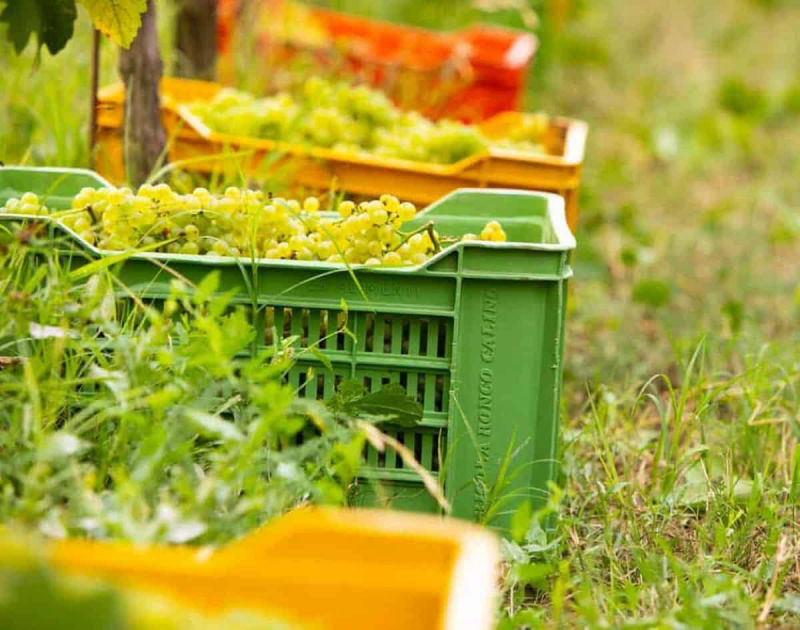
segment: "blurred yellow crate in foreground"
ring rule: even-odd
[[[55,544],[51,556],[56,566],[70,573],[107,578],[126,587],[172,596],[179,602],[211,613],[238,608],[265,612],[309,628],[324,630],[483,630],[492,627],[500,554],[492,534],[468,523],[429,516],[370,510],[299,509],[217,552],[190,547],[139,547],[132,544],[69,540]]]
[[[452,164],[438,164],[344,152],[213,132],[187,109],[187,103],[212,99],[223,86],[219,84],[192,80],[168,78],[162,81],[162,112],[164,124],[171,141],[168,150],[170,161],[193,160],[183,168],[203,172],[237,172],[240,167],[247,174],[285,172],[293,183],[312,189],[328,190],[334,181],[338,188],[356,195],[376,196],[389,192],[402,199],[425,205],[458,188],[471,187],[511,188],[554,192],[565,198],[568,224],[576,230],[578,193],[588,127],[583,121],[551,116],[543,141],[548,154],[539,155],[492,147],[486,152],[473,155]],[[115,183],[124,183],[123,139],[125,134],[124,89],[121,83],[100,90],[98,105],[98,144],[97,171]],[[526,113],[504,112],[478,124],[481,131],[492,140],[502,138],[524,123]],[[246,154],[234,160],[220,155],[226,153]]]

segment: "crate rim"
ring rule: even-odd
[[[40,166],[29,166],[14,164],[4,164],[0,166],[0,172],[5,171],[15,171],[28,172],[32,171],[54,173],[58,173],[66,175],[86,175],[96,180],[105,187],[114,187],[109,181],[97,172],[88,168],[76,167]]]

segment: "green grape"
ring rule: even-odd
[[[47,215],[49,211],[46,206],[41,203],[37,195],[33,193],[25,192],[20,199],[14,198],[9,198],[6,203],[0,211],[7,213],[17,214],[29,216]]]
[[[338,211],[339,215],[343,218],[347,218],[352,215],[355,208],[354,202],[347,200],[341,202],[338,206]]]
[[[326,260],[332,256],[337,253],[335,244],[329,241],[321,241],[316,247],[316,254],[320,260]]]
[[[410,260],[412,264],[417,265],[425,263],[428,258],[425,254],[421,252],[417,252],[412,255]]]
[[[211,251],[214,254],[220,256],[225,256],[229,255],[229,248],[226,242],[222,240],[216,240],[212,246]]]
[[[495,140],[492,146],[527,153],[542,154],[547,152],[544,142],[544,138],[549,126],[547,115],[540,113],[526,115],[519,124],[508,133],[506,137]]]
[[[90,231],[81,231],[77,233],[79,237],[86,242],[93,245],[96,239],[94,233]]]
[[[399,219],[404,222],[408,221],[414,218],[416,211],[414,205],[408,202],[404,202],[399,204],[397,212]]]
[[[390,244],[393,238],[396,233],[395,226],[391,225],[382,225],[377,231],[377,237],[379,241],[383,244]]]
[[[19,214],[26,215],[34,215],[34,216],[39,214],[39,208],[38,204],[36,204],[21,202],[18,206],[17,211]]]
[[[75,220],[72,227],[77,232],[83,232],[87,231],[91,229],[91,222],[88,216],[81,214]]]
[[[361,255],[356,247],[352,246],[346,249],[344,253],[344,258],[345,262],[352,264],[358,263],[361,259]]]
[[[388,213],[383,207],[377,208],[372,207],[369,212],[369,217],[373,224],[380,226],[386,224],[389,218]]]
[[[314,255],[310,248],[302,247],[295,251],[295,256],[297,260],[307,261],[311,261],[314,259]]]
[[[290,245],[286,242],[279,242],[277,248],[280,258],[289,258],[292,252]]]
[[[481,232],[480,237],[481,240],[488,241],[505,242],[507,239],[505,232],[499,222],[495,221],[489,221]]]
[[[397,266],[402,264],[403,260],[397,252],[392,251],[385,254],[382,259],[384,264],[392,266]]]
[[[180,246],[179,253],[184,254],[191,255],[195,255],[199,254],[200,249],[198,244],[194,241],[187,241]]]
[[[413,235],[409,238],[408,243],[410,249],[412,253],[420,253],[424,252],[429,248],[422,233],[418,233]]]
[[[200,232],[197,226],[191,223],[185,226],[183,231],[188,241],[197,241],[199,238]]]
[[[19,203],[19,199],[11,197],[7,200],[6,204],[2,207],[2,212],[12,213],[16,213]]]

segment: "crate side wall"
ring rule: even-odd
[[[509,514],[523,495],[545,491],[553,470],[532,465],[544,452],[551,453],[550,436],[555,435],[558,406],[557,389],[550,384],[550,379],[560,376],[560,367],[553,370],[553,359],[560,351],[560,327],[554,326],[547,312],[555,307],[558,318],[559,287],[563,281],[520,282],[475,279],[463,281],[456,337],[458,350],[455,356],[446,473],[447,491],[457,517],[480,520],[492,512],[491,524],[507,528]],[[491,486],[498,482],[498,473],[508,452],[513,454],[499,496],[492,498]]]

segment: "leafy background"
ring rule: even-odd
[[[0,21],[7,24],[9,38],[18,54],[25,49],[33,36],[37,57],[41,46],[45,46],[52,55],[61,51],[73,35],[77,11],[76,0],[6,0],[4,9],[0,15]],[[77,0],[84,7],[98,29],[108,36],[116,44],[127,47],[132,42],[141,23],[141,14],[147,9],[147,0]]]

